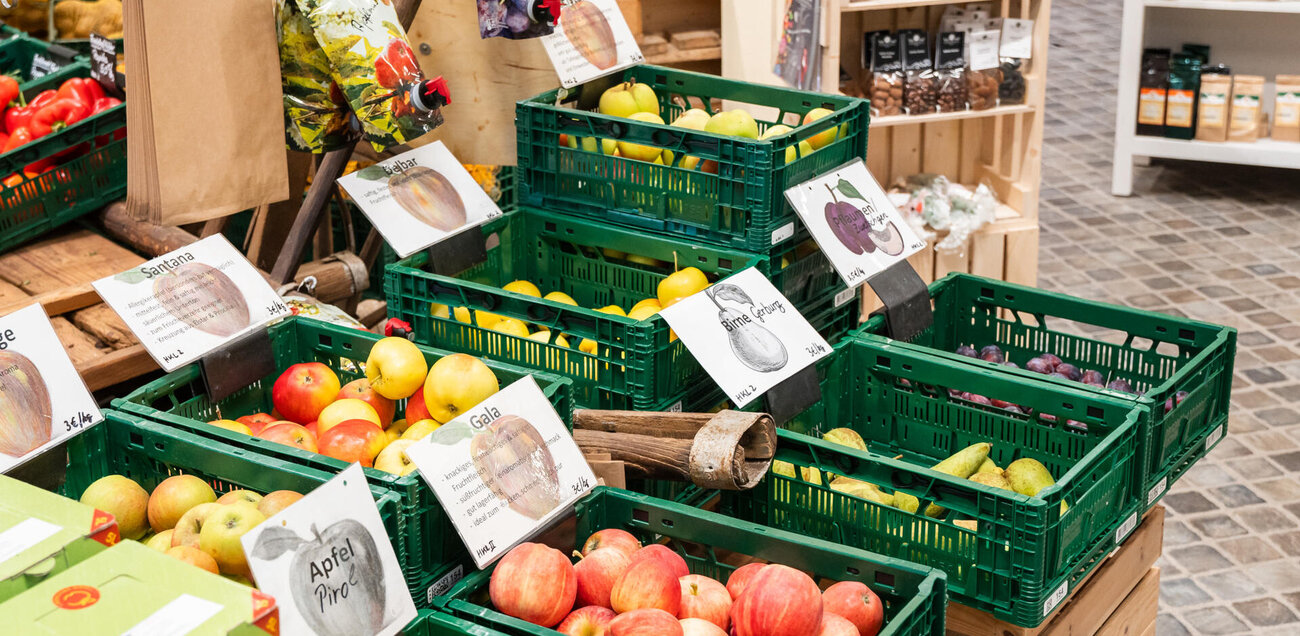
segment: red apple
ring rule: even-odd
[[[610,636],[683,636],[683,630],[678,620],[671,614],[663,610],[652,608],[643,608],[621,614],[613,619],[610,624]]]
[[[337,375],[327,366],[318,362],[293,364],[277,379],[272,388],[272,404],[286,419],[302,424],[315,420],[321,411],[336,398],[341,387]]]
[[[768,564],[763,563],[751,563],[738,568],[732,572],[727,582],[726,587],[733,601],[738,600],[745,588],[754,575],[755,575]]]
[[[613,586],[631,564],[628,555],[616,548],[603,548],[592,551],[585,556],[574,566],[578,582],[577,603],[578,607],[594,605],[608,608],[612,607],[610,597]]]
[[[677,615],[679,619],[688,618],[699,618],[708,620],[724,630],[728,628],[730,623],[729,615],[732,604],[732,599],[725,586],[713,579],[700,575],[688,575],[678,579],[681,590],[681,605]]]
[[[261,429],[257,436],[260,438],[294,447],[314,453],[319,451],[316,437],[307,428],[292,422],[282,421],[270,424]]]
[[[709,621],[698,618],[687,618],[678,620],[683,630],[683,636],[729,636],[727,632],[720,628],[715,624]]]
[[[254,413],[256,414],[246,415],[238,418],[235,420],[248,426],[254,436],[258,435],[261,430],[271,423],[277,420],[270,415],[265,413]]]
[[[820,589],[809,576],[798,570],[782,565],[770,564],[761,570],[750,580],[739,599],[735,601],[731,617],[735,636],[818,636],[821,630],[823,609]]]
[[[640,541],[633,535],[625,530],[614,528],[599,530],[590,536],[585,542],[581,551],[584,556],[595,550],[606,547],[612,547],[622,550],[631,558],[641,547]]]
[[[881,600],[866,584],[855,581],[842,581],[832,585],[822,593],[823,604],[825,611],[843,617],[853,624],[862,636],[874,636],[880,631],[884,618],[884,609]]]
[[[413,423],[427,419],[433,419],[425,404],[424,392],[421,390],[416,390],[408,399],[404,412],[405,418],[408,423]]]
[[[392,423],[396,407],[395,402],[379,394],[371,385],[367,378],[360,378],[343,386],[337,396],[336,400],[352,398],[359,399],[372,406],[380,418],[380,426],[385,429]]]
[[[678,579],[667,562],[657,558],[644,558],[638,561],[634,560],[616,581],[610,595],[611,608],[620,614],[634,610],[646,608],[655,608],[663,610],[671,614],[675,621],[681,605],[681,588]]]
[[[573,606],[577,590],[577,578],[572,564],[562,552],[541,544],[533,543],[522,543],[509,551],[497,564],[490,578],[489,593],[494,606],[503,613],[545,627],[556,626],[568,615]]]
[[[319,439],[318,426],[318,422],[314,420],[304,426],[304,428],[310,432],[313,436]]]
[[[372,467],[374,459],[387,443],[387,438],[382,429],[369,420],[347,420],[336,425],[322,435],[318,441],[319,453],[347,462],[360,462],[362,466]]]
[[[822,618],[822,626],[818,636],[859,636],[859,631],[854,625],[846,619],[836,614],[828,612],[824,612]]]
[[[676,579],[690,574],[684,558],[663,544],[651,544],[642,548],[632,555],[631,560],[633,564],[644,559],[656,559],[665,563]]]
[[[554,629],[557,631],[568,636],[607,636],[610,622],[617,616],[610,608],[595,606],[588,606],[574,610]]]

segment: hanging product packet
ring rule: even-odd
[[[905,72],[904,105],[907,114],[922,114],[935,112],[937,103],[936,81],[931,60],[928,33],[918,29],[901,30],[899,36],[903,47],[903,64]]]
[[[1164,124],[1170,55],[1169,49],[1149,48],[1143,51],[1141,66],[1141,75],[1139,79],[1139,97],[1136,134],[1162,136]]]
[[[966,111],[968,98],[964,55],[965,47],[965,34],[961,32],[946,32],[939,35],[936,47],[936,73],[937,111],[942,112]]]
[[[295,0],[276,0],[275,9],[282,81],[287,147],[292,150],[316,153],[323,153],[353,144],[356,140],[349,128],[350,107],[335,80],[330,61],[318,42],[308,18],[299,10]]]
[[[424,79],[391,0],[297,0],[298,6],[310,21],[316,38],[330,60],[336,81],[361,124],[363,134],[377,151],[409,142],[432,130],[442,123],[442,114],[436,105],[423,103],[418,90]]]
[[[560,0],[477,0],[477,9],[481,38],[500,37],[511,39],[529,39],[553,34],[556,19],[560,13]]]
[[[875,117],[890,116],[903,114],[904,72],[900,50],[899,37],[889,33],[877,34],[873,47],[872,84],[868,94],[871,104],[871,115]]]
[[[1276,90],[1272,136],[1274,140],[1289,141],[1300,141],[1300,75],[1277,75],[1275,79]]]
[[[1254,142],[1260,135],[1260,104],[1263,91],[1264,77],[1254,75],[1239,75],[1234,78],[1232,103],[1228,136],[1229,141]]]
[[[966,9],[953,5],[949,5],[945,10],[940,21],[940,32],[946,32],[955,30],[956,22],[966,19]]]
[[[1233,81],[1230,68],[1222,64],[1202,70],[1197,106],[1196,139],[1204,141],[1222,142],[1226,141],[1228,132],[1228,117]]]
[[[1184,43],[1182,47],[1182,53],[1186,55],[1190,55],[1197,58],[1204,69],[1209,63],[1211,46],[1203,44]]]
[[[1200,75],[1200,59],[1192,55],[1174,54],[1170,68],[1164,133],[1165,137],[1181,139],[1193,139],[1195,130],[1196,99],[1199,91]]]
[[[1025,67],[1032,55],[1034,20],[1009,18],[1002,21],[999,51],[1002,80],[999,86],[999,104],[1025,104],[1026,86],[1024,73]]]
[[[984,110],[996,107],[998,103],[998,93],[1001,80],[998,52],[1000,40],[1000,33],[995,31],[975,31],[968,35],[969,40],[968,45],[969,55],[967,59],[969,69],[967,73],[968,101],[971,110]]]

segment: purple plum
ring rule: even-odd
[[[1064,375],[1074,381],[1078,381],[1081,379],[1082,375],[1077,367],[1068,363],[1061,363],[1056,365],[1055,369],[1055,373]]]
[[[1002,363],[1002,365],[1008,367],[1017,369],[1021,368],[1015,363],[1010,361],[1006,361]]]
[[[955,351],[956,354],[967,357],[974,358],[980,357],[979,355],[973,347],[968,345],[960,345]]]
[[[1188,396],[1188,392],[1184,391],[1178,391],[1174,396],[1175,401],[1175,405],[1179,404]]]
[[[1060,378],[1068,380],[1074,380],[1069,376],[1059,372],[1053,372],[1049,374],[1049,377],[1053,377]]]
[[[1001,351],[990,351],[986,353],[981,353],[980,359],[984,361],[999,364],[1005,362],[1005,357]]]
[[[1074,420],[1068,420],[1066,423],[1067,426],[1087,431],[1088,427],[1085,423]]]
[[[1039,356],[1042,358],[1049,364],[1054,368],[1062,363],[1061,359],[1053,354],[1048,353],[1044,353]]]
[[[995,353],[999,355],[1003,355],[1003,351],[999,346],[995,344],[991,344],[983,347],[980,351],[980,355],[985,355],[991,353]]]
[[[1105,388],[1131,394],[1135,392],[1131,384],[1126,380],[1120,379],[1116,379],[1108,383]]]
[[[1100,372],[1090,369],[1082,372],[1080,381],[1087,384],[1094,385],[1104,385],[1104,377]]]
[[[1014,405],[1009,405],[1003,409],[1009,413],[1020,414],[1025,414],[1018,406]]]
[[[977,404],[991,406],[993,402],[988,398],[981,395],[974,395],[968,394],[967,399],[972,402]]]
[[[1025,367],[1029,371],[1042,374],[1051,374],[1053,371],[1053,367],[1051,364],[1041,357],[1035,357],[1026,362]]]
[[[1012,403],[1002,400],[996,399],[992,399],[990,402],[992,406],[1005,409],[1006,408],[1013,405]]]
[[[831,201],[826,203],[824,210],[825,217],[833,233],[843,246],[858,256],[866,252],[874,252],[875,244],[868,239],[864,244],[865,230],[860,235],[858,225],[865,225],[867,230],[871,229],[858,207],[847,201]]]

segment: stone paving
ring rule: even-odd
[[[1300,172],[1184,162],[1157,162],[1135,174],[1135,196],[1112,198],[1110,188],[1121,3],[1062,0],[1053,3],[1044,151],[1039,284],[1044,288],[1233,326],[1240,330],[1228,437],[1163,499],[1168,509],[1157,634],[1300,634],[1300,346]]]

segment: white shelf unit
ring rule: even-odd
[[[1211,64],[1227,63],[1235,74],[1263,75],[1267,81],[1262,108],[1271,114],[1274,75],[1300,72],[1300,62],[1294,34],[1300,29],[1300,1],[1212,0],[1125,0],[1119,65],[1112,193],[1123,197],[1132,194],[1134,161],[1162,158],[1258,166],[1300,169],[1300,143],[1261,139],[1256,142],[1219,142],[1191,141],[1135,134],[1142,49],[1149,47],[1163,47],[1178,51],[1184,43],[1199,43],[1211,46]]]

